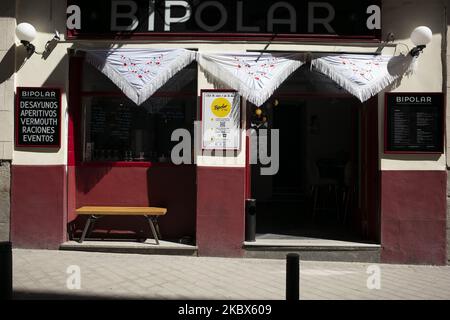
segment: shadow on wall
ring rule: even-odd
[[[7,81],[8,80],[14,75],[15,71],[14,65],[15,59],[15,44],[8,49],[8,50],[1,61],[0,62],[0,85]]]
[[[388,71],[391,76],[398,76],[400,82],[404,74],[408,76],[408,72],[413,70],[411,70],[411,68],[414,61],[413,57],[409,54],[404,55],[400,53],[400,55],[392,57],[388,63],[387,67]]]
[[[8,50],[0,62],[0,84],[1,84],[8,80],[16,73],[20,71],[23,66],[27,63],[30,56],[27,52],[25,47],[22,45],[16,46],[14,43]],[[51,54],[57,45],[57,41],[54,39],[49,42],[46,52],[42,55],[42,59],[46,60]],[[59,68],[59,64],[46,81],[44,85],[48,85],[49,82],[52,82],[52,78],[55,80],[55,76],[52,76],[55,70]],[[61,83],[61,78],[59,78],[58,80],[53,82]]]
[[[11,18],[15,18],[16,1],[14,0],[2,0],[0,4],[0,17]]]
[[[444,19],[443,1],[401,0],[403,1],[393,0],[383,0],[382,10],[383,24],[383,39],[386,39],[388,33],[393,32],[396,40],[409,40],[411,32],[418,26],[424,25],[430,27],[434,34],[441,34],[443,26],[447,23]]]
[[[17,12],[16,16],[18,24],[22,22],[27,22],[33,25],[38,32],[51,34],[54,33],[55,29],[61,32],[65,31],[66,19],[66,9],[67,5],[66,1],[42,0],[37,1],[27,0],[23,1],[11,1],[17,3]]]
[[[96,180],[96,171],[105,171],[107,168],[95,167],[76,167],[77,184],[76,197],[77,207],[92,205],[105,206],[145,206],[164,207],[168,209],[167,214],[159,219],[162,236],[164,240],[177,240],[188,237],[193,241],[195,237],[196,219],[196,166],[187,166],[160,165],[156,164],[149,168],[115,167],[108,171],[102,179]],[[103,217],[96,225],[91,234],[92,238],[103,239],[134,239],[151,238],[148,222],[142,217],[120,217]],[[69,223],[68,228],[71,239],[78,239],[84,226],[87,217],[78,217]],[[92,179],[96,181],[89,190],[83,191],[81,185]]]
[[[147,172],[148,196],[150,206],[159,206],[168,208],[167,215],[160,220],[161,230],[164,238],[164,229],[169,237],[173,237],[177,238],[188,237],[195,240],[196,220],[196,165],[186,165],[176,166],[170,165],[168,166],[157,166],[149,168]]]
[[[78,191],[84,194],[88,194],[91,190],[95,188],[96,186],[102,179],[105,176],[111,171],[112,166],[101,166],[80,168],[79,164],[77,167],[81,170],[76,170],[76,186]]]
[[[401,83],[404,77],[409,77],[413,75],[415,71],[415,67],[414,64],[418,62],[413,60],[415,59],[408,53],[404,53],[399,54],[399,55],[392,57],[388,63],[387,68],[389,74],[394,77],[398,77],[394,81],[385,88],[382,92],[389,92],[394,90],[401,85]]]

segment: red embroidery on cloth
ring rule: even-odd
[[[254,63],[256,64],[251,65],[247,63],[242,59],[236,56],[235,55],[234,59],[236,63],[236,68],[242,70],[255,79],[255,80],[260,81],[262,77],[269,79],[272,77],[272,73],[276,67],[276,63],[278,62],[278,59],[274,57],[271,57],[268,62],[263,61]]]
[[[369,81],[370,80],[374,78],[373,72],[380,66],[380,62],[381,62],[380,58],[377,58],[372,61],[365,62],[365,66],[359,65],[352,61],[344,57],[340,56],[338,57],[337,57],[346,68],[351,70],[355,75],[358,75]]]
[[[130,73],[135,75],[137,78],[142,79],[144,75],[149,74],[152,70],[153,69],[161,67],[164,56],[163,54],[162,54],[155,57],[150,58],[150,59],[143,63],[139,63],[133,62],[130,58],[126,57],[123,55],[121,55],[121,60],[125,62],[123,62],[123,66],[127,68]]]

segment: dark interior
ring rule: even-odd
[[[324,239],[350,241],[360,241],[365,240],[361,230],[362,218],[360,214],[361,202],[361,132],[360,118],[363,105],[330,80],[304,66],[293,74],[279,89],[269,102],[260,107],[253,106],[249,111],[253,121],[252,126],[261,132],[261,129],[278,129],[280,145],[279,155],[279,169],[277,175],[265,176],[260,174],[261,164],[252,165],[252,198],[256,199],[257,211],[257,239]]]

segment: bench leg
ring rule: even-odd
[[[85,224],[85,226],[81,237],[79,241],[79,243],[82,243],[84,240],[90,226],[91,222],[91,216],[89,216]]]
[[[153,221],[156,229],[157,234],[160,240],[161,238],[162,240],[162,237],[159,226],[158,222],[158,218],[157,217],[153,217]]]
[[[90,227],[93,227],[95,223],[95,221],[99,218],[91,214],[87,220],[81,237],[79,241],[79,243],[81,243],[86,239],[84,238],[88,235]]]
[[[153,236],[157,245],[159,245],[159,241],[158,236],[156,232],[155,227],[152,220],[153,220],[152,217],[148,216],[146,216],[147,219],[149,223],[151,230]]]

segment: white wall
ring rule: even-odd
[[[394,92],[442,92],[443,81],[442,62],[441,54],[442,52],[442,33],[446,28],[446,20],[444,6],[445,1],[435,0],[426,1],[414,0],[385,0],[383,3],[383,32],[386,38],[387,33],[393,32],[398,46],[396,51],[406,53],[408,48],[411,49],[413,45],[409,38],[412,30],[416,27],[422,25],[429,26],[433,32],[433,40],[426,48],[420,57],[416,74],[409,78],[403,78],[400,86],[392,90]],[[384,155],[384,94],[379,94],[379,138],[380,166],[381,170],[446,170],[446,155],[437,156],[411,155]]]
[[[17,47],[16,54],[16,67],[17,71],[16,80],[16,87],[24,86],[31,87],[59,87],[63,89],[62,102],[62,116],[61,137],[62,141],[60,149],[15,148],[13,156],[13,164],[18,165],[59,165],[67,163],[67,112],[68,72],[68,63],[67,50],[72,44],[61,42],[52,53],[45,61],[40,55],[34,54],[29,60],[24,62],[24,49],[16,38]],[[48,40],[52,40],[55,29],[63,33],[65,32],[65,1],[40,0],[36,1],[24,0],[17,0],[17,23],[28,22],[34,25],[38,32],[37,38],[33,42],[38,52],[42,52]]]
[[[7,160],[11,160],[13,155],[13,136],[14,102],[14,83],[15,79],[14,68],[14,30],[16,25],[15,20],[15,0],[2,0],[0,3],[0,85],[0,159]]]

